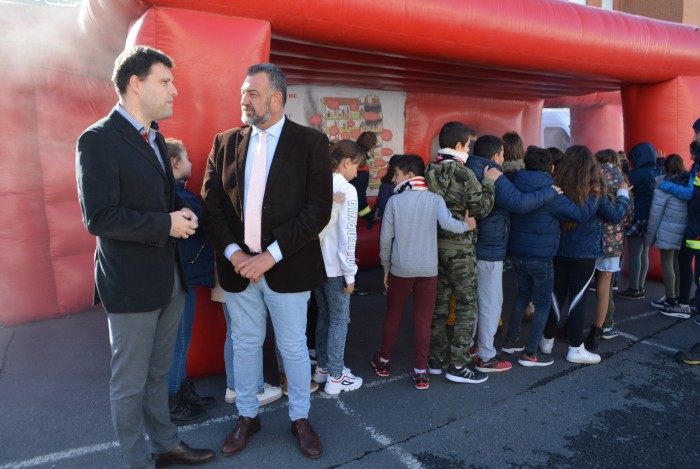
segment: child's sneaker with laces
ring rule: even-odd
[[[677,304],[671,306],[663,307],[658,309],[658,312],[666,316],[684,319],[687,319],[691,317],[691,310],[690,306],[686,305]]]
[[[416,389],[420,390],[429,389],[429,377],[428,373],[424,372],[422,373],[413,373],[413,377]]]
[[[328,376],[324,390],[328,395],[337,395],[341,393],[359,389],[363,383],[363,379],[352,374],[350,369],[344,367],[340,374],[333,376]]]
[[[377,350],[371,360],[371,363],[377,375],[382,377],[386,377],[390,375],[390,373],[388,365],[388,361],[382,362],[379,352]]]
[[[429,374],[436,375],[442,375],[443,361],[437,358],[430,358],[428,361],[428,370]]]
[[[604,339],[611,339],[616,337],[619,335],[619,331],[614,327],[610,327],[608,328],[603,328],[602,332],[601,333],[601,338]]]
[[[478,372],[468,365],[458,368],[454,365],[450,364],[446,374],[447,379],[454,382],[476,384],[481,383],[487,380],[489,377],[485,374]]]
[[[324,368],[317,366],[316,366],[313,377],[312,376],[313,381],[319,384],[322,384],[326,382],[328,377],[328,371]]]
[[[554,363],[554,361],[552,358],[544,356],[538,352],[533,353],[535,354],[530,354],[524,351],[522,351],[518,360],[519,364],[526,367],[541,367],[548,366]]]
[[[514,354],[515,352],[519,352],[524,350],[525,346],[520,343],[510,340],[506,340],[506,341],[501,348],[502,352],[510,354]]]
[[[601,358],[599,354],[592,353],[587,350],[583,344],[579,345],[581,346],[575,347],[569,346],[569,350],[567,354],[566,360],[572,363],[583,364],[596,364],[600,362]]]
[[[493,357],[485,362],[478,356],[474,358],[475,366],[476,370],[485,373],[500,372],[504,372],[512,369],[512,365],[510,362],[502,360],[497,357]]]

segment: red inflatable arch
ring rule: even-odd
[[[75,186],[74,149],[76,138],[85,127],[108,112],[117,99],[109,81],[113,59],[124,47],[141,42],[162,49],[176,60],[174,74],[179,91],[174,118],[161,123],[164,134],[184,139],[195,167],[189,187],[198,192],[204,164],[214,133],[239,124],[239,88],[247,65],[262,61],[274,61],[286,71],[290,84],[331,85],[406,92],[404,151],[429,156],[431,141],[446,120],[463,120],[482,134],[517,130],[528,144],[537,144],[542,106],[572,107],[572,141],[593,147],[629,148],[640,141],[649,141],[661,150],[685,155],[700,104],[700,37],[695,28],[551,0],[449,0],[386,2],[371,0],[308,0],[300,8],[286,0],[262,0],[253,3],[241,0],[83,0],[79,27],[69,9],[7,4],[0,5],[0,25],[4,32],[0,56],[3,78],[0,84],[1,120],[4,146],[0,192],[9,211],[0,227],[1,324],[14,324],[87,310],[91,303],[94,241],[82,227]],[[202,292],[189,365],[194,375],[222,370],[223,319],[219,307],[210,303]],[[376,232],[360,231],[361,265],[376,265]]]

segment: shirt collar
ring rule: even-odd
[[[117,112],[121,114],[140,134],[144,130],[145,130],[144,126],[139,122],[124,109],[120,103],[118,103],[115,108]],[[154,139],[156,129],[149,129],[155,132],[149,132],[149,139],[152,135]]]
[[[286,119],[283,113],[282,118],[276,123],[267,129],[265,129],[264,132],[278,139],[280,138],[281,132]],[[253,130],[251,135],[254,136],[263,131],[255,126],[251,126]]]

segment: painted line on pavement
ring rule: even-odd
[[[15,469],[36,467],[38,466],[55,464],[61,461],[67,460],[120,447],[116,440],[110,442],[69,449],[40,456],[21,461],[0,464],[0,469]],[[233,414],[227,416],[210,419],[197,424],[183,426],[179,427],[180,433],[185,433],[209,426],[233,422],[237,419],[237,415]],[[397,375],[388,379],[379,380],[365,385],[367,387],[372,387],[385,385],[401,379],[407,378],[411,373],[407,373],[402,375]],[[278,404],[259,408],[259,414],[272,412],[289,406],[288,400]],[[320,398],[327,399],[333,397],[321,392],[311,395],[311,400],[320,399]],[[418,469],[422,466],[407,466]]]
[[[646,340],[641,340],[637,337],[620,331],[620,335],[635,342],[654,347],[659,348],[669,352],[676,353],[680,350],[675,348],[666,346],[652,341]]]
[[[390,438],[380,432],[374,427],[361,422],[360,425],[362,425],[372,439],[383,447],[396,455],[402,464],[410,469],[422,469],[423,465],[411,454],[399,446],[394,444]],[[339,409],[348,416],[354,418],[358,418],[354,411],[347,407],[343,401],[337,398],[336,402]],[[383,383],[389,380],[382,380]],[[403,377],[403,375],[401,375],[396,378]]]

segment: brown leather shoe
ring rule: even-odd
[[[292,422],[291,433],[297,437],[300,451],[305,456],[314,459],[320,456],[322,448],[320,438],[311,425],[309,419],[299,419]]]
[[[215,458],[215,451],[208,449],[195,449],[191,448],[182,440],[175,448],[167,452],[153,455],[156,467],[165,467],[174,464],[197,465],[205,463]]]
[[[259,431],[261,427],[259,416],[252,418],[239,416],[233,429],[226,437],[222,451],[223,456],[230,456],[240,451],[245,448],[251,435]]]

